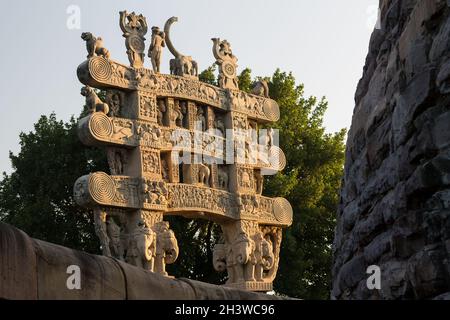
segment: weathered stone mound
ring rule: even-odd
[[[345,169],[334,246],[333,284],[332,297],[339,299],[407,299],[450,298],[450,74],[450,2],[441,0],[381,0],[380,4],[381,12],[381,29],[373,31],[363,76],[357,87],[352,125],[348,137]],[[381,290],[368,290],[366,268],[370,265],[378,265],[381,269]]]
[[[172,299],[181,299],[185,300],[198,299],[216,299],[255,300],[278,299],[278,297],[246,291],[237,290],[186,279],[173,279],[135,267],[112,258],[88,254],[60,246],[30,238],[23,232],[6,224],[0,223],[0,299]],[[72,265],[79,266],[81,273],[80,289],[68,290],[67,279],[72,275],[67,273],[67,268]]]

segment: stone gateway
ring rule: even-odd
[[[125,40],[130,66],[114,61],[99,39],[84,34],[83,39],[88,42],[88,59],[80,64],[77,70],[78,79],[84,84],[82,93],[85,97],[89,115],[79,120],[78,133],[81,140],[86,145],[106,148],[110,173],[96,172],[80,177],[74,184],[74,195],[78,204],[92,208],[95,216],[95,231],[100,240],[103,254],[159,274],[167,276],[166,265],[176,261],[179,251],[176,235],[163,219],[165,215],[180,215],[185,217],[208,219],[221,225],[223,234],[214,251],[214,267],[218,272],[226,271],[228,275],[226,286],[255,291],[270,291],[278,268],[282,229],[291,225],[293,213],[289,202],[283,198],[269,198],[262,195],[264,175],[284,169],[286,159],[281,149],[275,145],[271,129],[262,144],[256,137],[264,135],[263,125],[279,120],[279,105],[269,98],[267,84],[259,81],[251,94],[239,90],[236,72],[237,60],[228,41],[213,38],[213,54],[219,67],[219,87],[200,82],[197,75],[197,64],[191,57],[178,53],[170,38],[170,26],[179,19],[172,17],[165,23],[164,32],[154,25],[148,54],[151,58],[152,70],[144,67],[145,36],[148,28],[145,16],[123,11],[120,15],[120,24]],[[162,51],[166,45],[175,58],[170,61],[170,75],[159,73]],[[103,90],[106,98],[102,101],[93,88]]]

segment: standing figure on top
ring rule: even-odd
[[[152,30],[151,44],[148,53],[148,55],[151,59],[153,70],[155,72],[159,73],[160,71],[161,58],[163,47],[165,47],[165,34],[162,30],[161,32],[159,28],[160,27],[154,26],[150,29]]]

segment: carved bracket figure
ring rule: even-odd
[[[178,21],[178,17],[170,17],[165,24],[164,29],[165,37],[168,49],[173,54],[175,58],[170,60],[170,73],[174,75],[191,77],[196,78],[198,77],[198,67],[197,62],[193,60],[191,56],[186,56],[178,52],[173,45],[170,38],[170,27],[174,22]]]

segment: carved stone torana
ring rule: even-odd
[[[123,31],[123,35],[126,39],[126,45],[128,58],[132,67],[137,69],[143,67],[144,60],[145,40],[145,36],[148,28],[147,24],[146,19],[143,15],[137,15],[133,12],[128,14],[127,11],[121,11],[120,14],[120,27]]]
[[[144,68],[143,63],[147,24],[144,16],[124,11],[120,13],[120,25],[124,34],[131,67],[109,59],[109,53],[97,42],[98,50],[90,48],[88,60],[80,64],[77,70],[78,78],[85,86],[82,90],[89,113],[78,122],[78,136],[85,145],[104,147],[111,173],[96,172],[80,177],[74,184],[74,197],[77,204],[93,208],[95,228],[104,255],[111,256],[150,271],[167,276],[166,265],[174,262],[180,253],[175,234],[163,219],[165,214],[212,220],[221,225],[223,234],[213,253],[213,267],[228,274],[227,286],[256,291],[270,291],[277,272],[281,242],[281,229],[291,225],[293,213],[289,202],[283,198],[270,198],[263,196],[263,172],[282,170],[286,164],[284,153],[274,143],[273,131],[268,131],[266,141],[257,141],[260,125],[279,120],[279,108],[277,103],[269,98],[267,82],[257,83],[251,94],[239,91],[236,74],[236,58],[232,53],[228,42],[214,39],[214,55],[219,66],[220,88],[198,81],[196,62],[175,50],[170,40],[169,27],[177,18],[170,18],[165,25],[165,33],[153,27],[149,55],[152,59],[153,70]],[[165,42],[175,58],[171,60],[171,75],[159,74],[161,51]],[[106,91],[104,102],[93,88]]]

